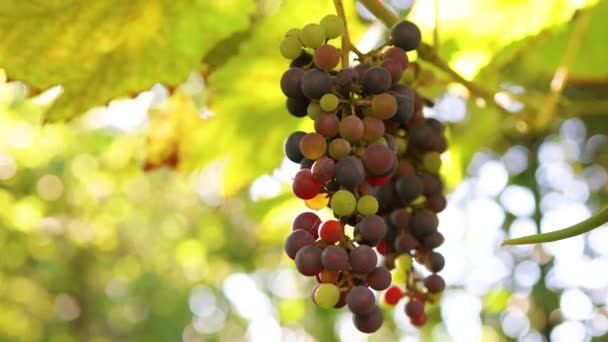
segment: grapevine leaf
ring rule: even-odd
[[[101,105],[114,98],[127,95],[147,89],[157,82],[174,85],[185,79],[192,70],[198,67],[201,59],[217,42],[248,25],[248,14],[254,9],[253,0],[234,0],[218,1],[196,0],[173,1],[169,0],[99,1],[88,1],[60,0],[40,2],[17,2],[2,0],[0,4],[0,64],[11,78],[20,80],[35,88],[43,90],[56,85],[63,86],[63,93],[50,108],[46,115],[46,121],[70,119],[96,105]]]
[[[608,222],[608,205],[600,210],[595,214],[587,219],[569,227],[560,230],[517,238],[504,241],[501,245],[513,245],[532,244],[557,241],[583,234],[592,230]]]

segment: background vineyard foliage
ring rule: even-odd
[[[278,53],[278,42],[287,29],[318,21],[324,14],[335,12],[331,1],[176,1],[86,2],[57,0],[35,6],[28,2],[0,1],[0,219],[0,340],[97,341],[124,340],[271,340],[276,339],[361,341],[347,315],[316,308],[309,299],[310,283],[297,276],[281,248],[294,215],[305,207],[288,192],[294,166],[282,159],[281,145],[285,136],[296,129],[311,130],[312,124],[287,115],[278,81],[288,63]],[[441,216],[441,230],[447,237],[445,278],[451,286],[431,316],[432,323],[419,332],[407,324],[400,306],[371,341],[410,339],[470,341],[541,341],[543,337],[557,341],[604,340],[608,331],[608,290],[606,234],[602,228],[586,236],[536,247],[499,248],[505,237],[555,229],[584,218],[607,200],[608,126],[606,122],[608,86],[606,1],[439,1],[439,53],[454,69],[493,94],[511,113],[506,113],[469,91],[431,64],[422,62],[422,92],[437,99],[437,107],[426,113],[448,122],[450,149],[444,160],[444,176],[450,187],[450,207]],[[529,124],[547,102],[550,82],[568,50],[579,16],[589,15],[589,25],[581,40],[564,92],[549,123],[534,131]],[[344,1],[352,38],[364,49],[384,39],[386,32],[352,1]],[[424,41],[432,43],[433,1],[417,1],[408,16],[422,27]],[[405,15],[406,1],[384,1]]]

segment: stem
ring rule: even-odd
[[[433,47],[438,53],[439,49],[439,5],[438,0],[434,0],[434,19],[433,40]]]
[[[567,82],[569,72],[574,62],[588,28],[591,16],[589,10],[583,10],[579,15],[572,34],[568,43],[564,57],[562,62],[555,72],[552,80],[550,84],[550,92],[545,103],[537,117],[535,124],[535,129],[542,129],[548,125],[552,120],[558,101]]]
[[[344,31],[342,35],[341,46],[341,61],[343,69],[349,67],[349,54],[351,49],[350,44],[350,38],[348,28],[347,21],[343,5],[342,0],[334,0],[334,4],[336,9],[337,15],[343,20],[344,24]]]
[[[501,245],[514,245],[550,242],[564,239],[576,236],[590,231],[600,226],[608,221],[608,205],[587,219],[569,227],[559,230],[551,232],[523,237],[504,241]]]

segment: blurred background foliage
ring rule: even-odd
[[[408,325],[401,302],[394,311],[385,307],[386,325],[369,338],[356,332],[347,313],[325,311],[314,306],[308,298],[312,284],[295,273],[281,246],[294,216],[306,207],[291,196],[289,182],[297,167],[282,158],[282,141],[292,130],[312,130],[312,122],[288,116],[278,84],[287,64],[277,50],[283,33],[334,12],[332,1],[229,0],[225,1],[59,1],[43,3],[0,1],[0,326],[0,340],[13,341],[313,341],[549,341],[604,341],[608,336],[608,271],[607,233],[603,227],[585,236],[540,246],[498,247],[505,238],[553,230],[586,218],[607,200],[608,126],[607,1],[397,0],[383,1],[401,16],[407,15],[422,28],[424,41],[430,44],[437,29],[439,55],[452,70],[471,82],[464,85],[438,64],[420,60],[419,90],[437,101],[426,113],[447,123],[451,149],[445,154],[443,171],[450,192],[448,209],[440,215],[447,265],[443,273],[450,287],[432,314],[432,324],[419,331]],[[363,50],[371,49],[386,37],[386,30],[361,4],[348,0],[344,3],[353,41]],[[541,111],[547,119],[536,125]],[[563,78],[563,89],[553,85]]]

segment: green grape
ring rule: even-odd
[[[282,42],[281,41],[280,50],[283,56],[288,59],[294,59],[300,56],[302,50],[302,46],[299,40],[293,36],[285,38]]]
[[[331,14],[325,16],[320,23],[323,28],[324,28],[327,39],[331,39],[339,37],[343,33],[344,29],[344,24],[343,19],[336,15]]]
[[[412,266],[412,256],[408,254],[402,254],[396,259],[397,269],[400,270],[405,271],[410,269]]]
[[[371,143],[371,145],[381,145],[387,147],[388,147],[388,144],[385,138],[383,137],[380,138]]]
[[[436,152],[428,152],[423,155],[423,165],[426,170],[431,173],[436,174],[438,173],[441,166],[441,161],[440,154]]]
[[[285,37],[292,37],[299,38],[300,32],[301,30],[298,28],[290,28],[285,35]]]
[[[332,112],[337,109],[337,108],[339,104],[339,100],[337,96],[333,94],[329,93],[324,95],[323,95],[321,99],[320,100],[320,106],[323,111],[328,112]]]
[[[371,106],[372,115],[377,118],[383,120],[389,119],[395,115],[397,111],[397,102],[394,96],[390,94],[386,93],[382,93],[373,97],[372,101]]]
[[[394,139],[397,147],[397,154],[400,155],[404,154],[407,149],[408,143],[406,139],[404,138],[398,137]]]
[[[338,302],[340,298],[340,293],[339,289],[336,285],[329,283],[323,283],[318,285],[314,291],[313,296],[314,300],[316,304],[323,308],[333,308]]]
[[[357,203],[357,210],[361,215],[366,216],[373,215],[377,212],[379,208],[379,204],[377,200],[374,196],[369,195],[365,195],[360,198]]]
[[[340,190],[332,195],[330,202],[330,206],[335,213],[339,216],[346,216],[350,215],[355,211],[356,205],[356,199],[353,193],[347,190]]]
[[[349,155],[351,151],[351,146],[349,142],[345,139],[341,138],[336,138],[330,142],[329,147],[329,154],[333,159],[339,160]]]
[[[325,32],[322,26],[318,24],[309,24],[304,26],[300,32],[300,40],[304,46],[311,48],[317,48],[322,45],[325,41]]]
[[[310,102],[307,108],[307,115],[313,120],[317,119],[321,114],[322,110],[320,104],[317,102]]]

